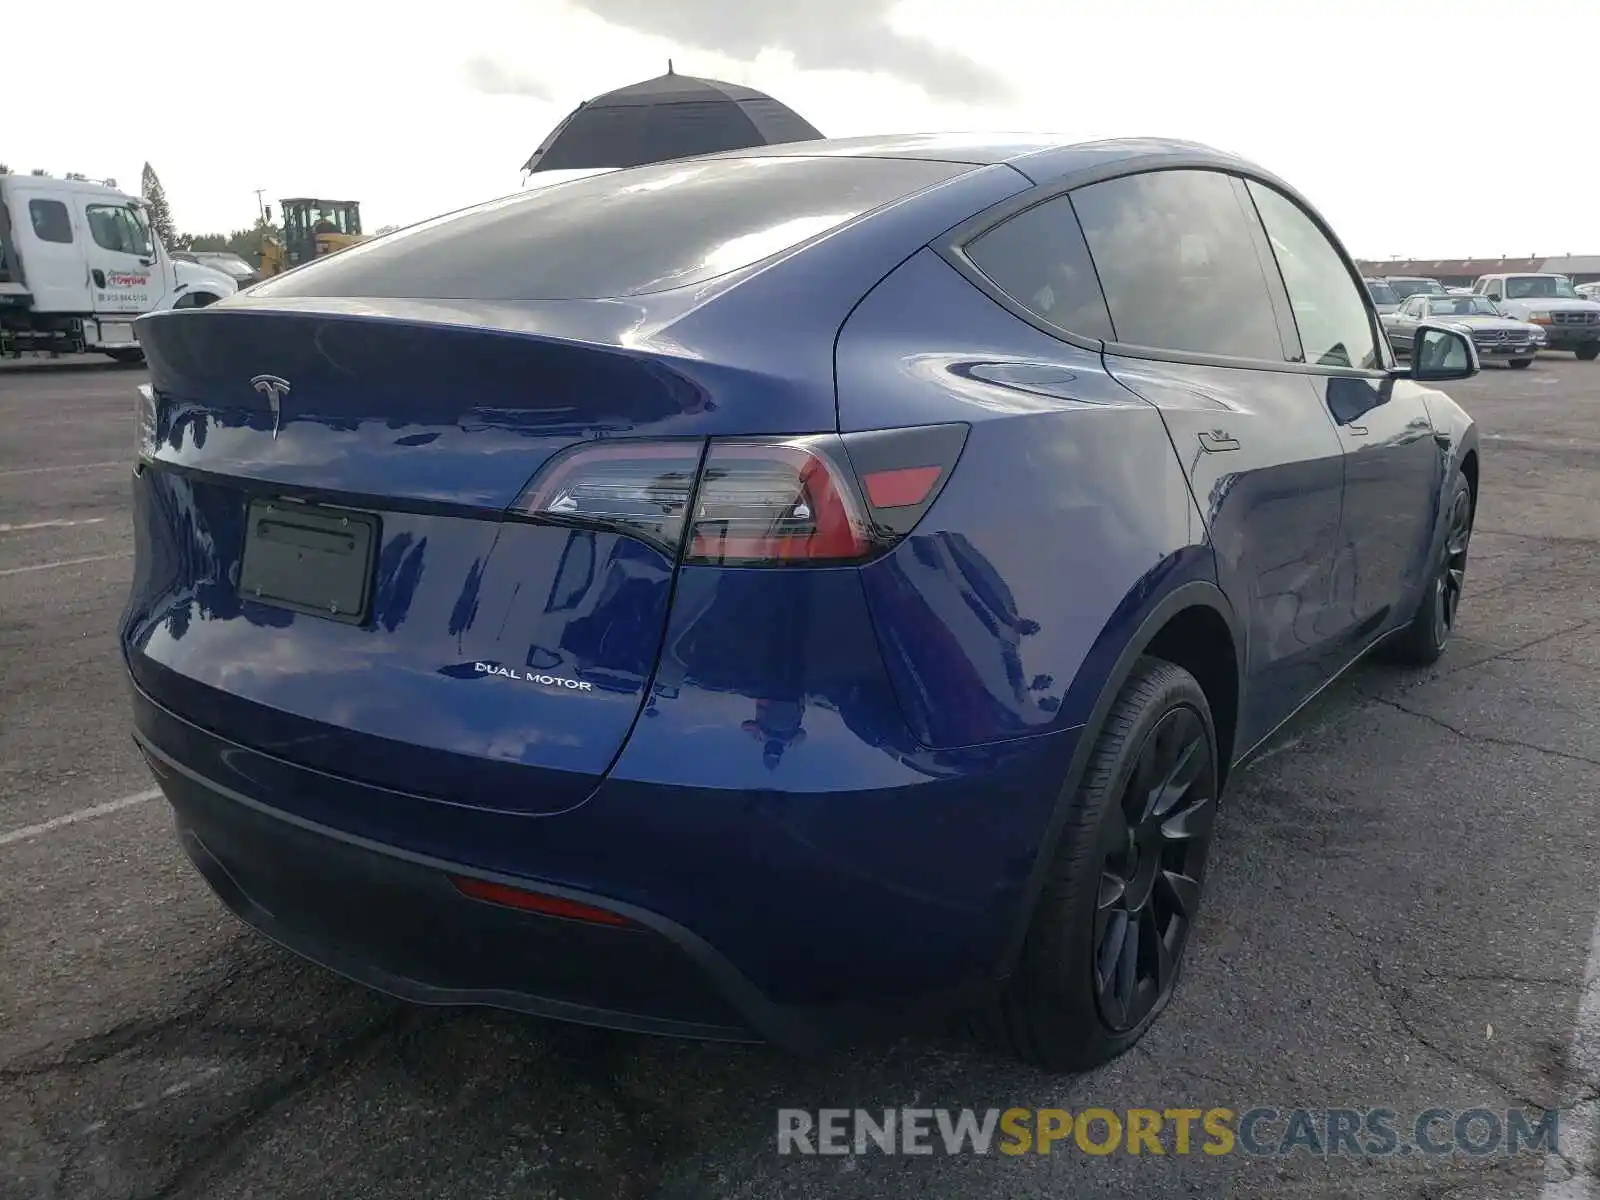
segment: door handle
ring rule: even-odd
[[[1367,427],[1353,424],[1346,426],[1347,432],[1353,436],[1366,436],[1369,431]]]
[[[106,288],[106,278],[103,270],[97,268],[92,270],[92,276],[95,286],[102,288]]]
[[[1207,432],[1200,432],[1198,436],[1203,449],[1208,452],[1220,452],[1240,449],[1241,443],[1224,430],[1218,429]]]

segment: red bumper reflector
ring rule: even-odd
[[[870,504],[875,508],[894,508],[920,504],[937,481],[943,469],[939,465],[882,471],[866,474],[863,480]]]
[[[573,900],[533,892],[481,879],[451,876],[450,880],[457,890],[472,898],[503,906],[561,918],[614,927],[633,927],[633,922],[614,912]]]

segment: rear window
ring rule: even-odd
[[[509,300],[603,298],[645,294],[698,283],[758,262],[883,205],[972,169],[970,165],[912,160],[777,156],[659,164],[577,180],[512,196],[403,230],[259,286],[256,295]]]

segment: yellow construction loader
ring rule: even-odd
[[[263,240],[259,274],[268,277],[367,240],[361,231],[359,202],[300,198],[291,198],[280,201],[283,233],[282,240],[268,234]]]

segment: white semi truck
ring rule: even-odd
[[[143,201],[118,190],[113,180],[93,181],[77,174],[58,179],[44,174],[0,174],[0,358],[31,354],[56,355],[98,353],[126,363],[143,358],[132,325],[141,314],[170,308],[205,306],[234,293],[238,286],[225,272],[174,259],[153,230]]]

